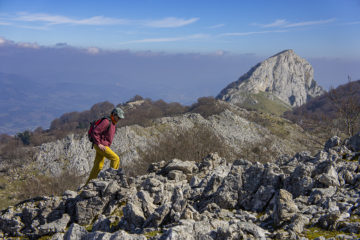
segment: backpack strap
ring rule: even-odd
[[[109,130],[111,125],[111,121],[112,123],[111,117],[107,116],[102,119],[108,119],[109,123],[107,129],[108,132]]]
[[[110,116],[105,116],[101,118],[101,120],[96,126],[100,124],[104,119],[107,119],[109,122],[108,126],[106,131],[109,131],[111,125],[111,121],[112,121]],[[94,142],[92,142],[92,150],[94,146]]]

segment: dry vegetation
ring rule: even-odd
[[[225,144],[222,139],[214,134],[210,129],[199,126],[194,126],[194,127],[183,131],[180,133],[168,133],[163,136],[160,142],[149,147],[147,150],[140,152],[140,154],[143,164],[139,164],[140,168],[132,169],[128,169],[127,173],[133,176],[146,173],[147,170],[150,164],[154,162],[159,162],[163,160],[167,161],[176,158],[185,161],[200,161],[210,153],[217,152],[220,156],[230,160],[239,157],[232,148]]]
[[[80,176],[76,173],[67,172],[63,172],[60,176],[54,177],[43,175],[38,175],[24,181],[19,186],[18,192],[16,196],[19,199],[26,199],[35,197],[40,196],[61,195],[67,190],[76,190],[80,185],[83,181],[83,176]]]
[[[64,173],[58,177],[52,177],[39,174],[30,167],[33,161],[35,150],[34,146],[38,146],[44,143],[60,139],[71,133],[85,133],[91,121],[109,114],[115,106],[111,103],[107,102],[103,102],[94,105],[89,111],[67,113],[58,118],[53,121],[49,129],[45,130],[38,128],[34,131],[26,131],[19,133],[15,136],[11,136],[4,134],[0,135],[0,199],[2,203],[0,206],[2,208],[28,198],[43,195],[61,195],[65,189],[76,190],[79,186],[83,179],[75,173]],[[198,99],[198,102],[190,106],[183,106],[178,103],[167,103],[162,100],[154,101],[150,99],[145,99],[140,96],[135,96],[126,103],[117,105],[124,109],[126,118],[119,123],[117,127],[137,124],[143,126],[148,126],[152,119],[169,116],[173,116],[189,112],[194,112],[199,113],[206,117],[216,114],[224,110],[213,97],[205,97]],[[198,160],[210,152],[216,151],[221,153],[225,156],[226,152],[221,140],[216,137],[209,131],[198,128],[187,131],[177,136],[169,134],[164,137],[163,142],[158,146],[150,146],[153,150],[144,155],[144,161],[149,163],[155,159],[169,159],[174,158]],[[146,165],[141,169],[131,174],[144,173],[147,169]],[[131,107],[131,102],[138,102],[141,103]],[[21,172],[21,176],[13,172]]]
[[[350,82],[335,89],[332,89],[327,93],[311,100],[306,104],[297,108],[290,112],[286,112],[284,116],[302,127],[313,134],[318,136],[325,140],[334,135],[337,135],[344,138],[352,135],[360,130],[360,80],[356,81]]]
[[[64,173],[59,177],[51,177],[35,174],[23,174],[20,180],[12,180],[11,172],[5,167],[16,169],[33,162],[34,147],[43,143],[60,139],[71,133],[85,133],[90,122],[110,113],[115,106],[108,102],[95,104],[89,111],[67,113],[52,122],[50,129],[46,130],[39,128],[34,131],[25,131],[14,136],[0,135],[0,176],[3,180],[0,185],[0,192],[14,191],[18,193],[11,195],[15,199],[20,200],[40,195],[60,195],[67,189],[76,189],[82,181],[82,177],[72,173]],[[191,160],[198,161],[211,152],[218,152],[220,156],[230,160],[246,156],[248,160],[266,162],[268,154],[272,154],[270,143],[266,142],[261,146],[247,146],[241,157],[237,154],[209,129],[197,126],[176,134],[170,132],[165,134],[159,143],[149,146],[148,150],[140,153],[144,164],[138,165],[136,169],[128,169],[127,174],[136,175],[145,173],[150,163],[177,158],[183,160]],[[360,100],[360,81],[351,83],[347,86],[332,90],[331,95],[327,94],[311,101],[303,106],[285,114],[287,118],[298,124],[308,131],[324,139],[336,134],[345,136],[360,130],[359,110]],[[124,109],[126,118],[119,123],[118,127],[136,124],[143,126],[149,126],[151,120],[162,117],[179,115],[187,112],[198,113],[206,118],[212,115],[217,114],[225,110],[226,106],[212,97],[199,98],[197,102],[190,106],[183,106],[178,103],[167,103],[161,100],[155,101],[145,99],[140,96],[136,96],[127,103],[117,105]],[[285,139],[290,136],[283,122],[274,122],[272,118],[265,118],[256,112],[250,115],[250,120],[268,128],[274,134]],[[131,105],[134,101],[138,104]],[[350,122],[347,116],[351,116]],[[351,115],[346,115],[350,111]]]

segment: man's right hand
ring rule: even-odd
[[[105,151],[106,149],[106,147],[104,145],[100,144],[98,146],[100,150]]]

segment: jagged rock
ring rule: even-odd
[[[329,150],[329,149],[340,145],[341,141],[342,140],[338,137],[336,136],[334,136],[331,138],[325,143],[324,150]]]
[[[173,159],[167,164],[163,170],[165,174],[169,173],[171,171],[177,170],[182,172],[186,174],[191,174],[192,172],[198,170],[194,161],[182,161],[178,159]]]
[[[160,226],[165,218],[169,213],[171,208],[171,204],[170,203],[166,203],[157,208],[149,217],[146,221],[143,226],[146,227],[156,227]]]
[[[84,199],[87,199],[95,197],[98,195],[98,192],[93,190],[85,190],[81,192],[80,197]]]
[[[295,198],[301,195],[309,195],[309,194],[311,190],[314,186],[314,181],[312,177],[311,176],[314,169],[314,168],[313,164],[309,163],[307,164],[300,164],[289,177],[285,179],[285,184],[284,182],[285,189],[291,193]]]
[[[5,212],[6,213],[3,212],[0,217],[0,227],[1,231],[12,236],[16,233],[20,233],[20,231],[25,225],[21,220],[21,215],[14,212],[12,208],[8,208]],[[22,236],[22,234],[19,235]]]
[[[304,227],[308,224],[310,223],[309,218],[305,217],[305,216],[300,214],[299,216],[298,214],[293,217],[292,222],[293,223],[289,224],[289,229],[290,229],[298,234],[300,234],[304,232]]]
[[[152,203],[155,201],[151,198],[151,197],[148,192],[142,190],[137,193],[138,199],[139,199],[141,203],[142,209],[144,213],[145,218],[149,217],[155,210],[158,207]]]
[[[281,187],[280,184],[282,177],[280,173],[280,169],[270,164],[263,165],[257,162],[249,167],[245,167],[243,176],[242,177],[243,181],[243,185],[239,193],[239,206],[240,206],[247,210],[256,211],[262,211],[267,206],[277,190]]]
[[[85,225],[90,224],[93,219],[103,211],[107,203],[107,201],[98,196],[96,196],[89,199],[84,199],[76,202],[75,205],[75,218],[77,222],[81,225]]]
[[[263,230],[263,229],[252,223],[246,222],[238,222],[237,225],[238,231],[241,233],[238,235],[244,239],[256,239],[265,240],[266,238],[266,231]]]
[[[98,218],[93,225],[92,230],[93,231],[99,231],[106,232],[110,232],[110,227],[111,221],[105,216],[101,214]]]
[[[58,233],[54,234],[51,238],[51,240],[64,240],[64,235],[66,234],[62,233]]]
[[[71,199],[76,197],[77,195],[77,193],[75,191],[67,190],[63,193],[63,198],[65,199],[69,199],[67,198]]]
[[[136,197],[135,197],[129,201],[123,209],[124,215],[124,219],[126,220],[128,228],[129,229],[133,230],[143,225],[145,221],[145,217],[143,212],[140,200]]]
[[[323,184],[327,187],[332,186],[340,186],[338,175],[335,169],[332,165],[328,165],[320,172],[324,172],[322,174],[318,176],[318,181]]]
[[[243,169],[240,164],[242,164],[238,161],[235,161],[229,173],[224,179],[221,185],[218,189],[214,196],[215,203],[216,203],[221,207],[227,209],[234,209],[237,204],[238,204],[239,192],[242,186],[243,182],[242,177]]]
[[[331,212],[325,215],[324,215],[319,219],[318,224],[321,227],[328,230],[335,230],[339,221],[340,213],[339,211],[334,211],[336,212]]]
[[[311,193],[309,199],[309,203],[317,205],[321,204],[323,199],[324,200],[330,198],[336,193],[336,188],[332,186],[328,188],[314,188]]]
[[[297,206],[293,200],[292,194],[285,190],[284,189],[280,189],[276,196],[275,204],[274,209],[274,213],[273,218],[276,225],[280,225],[284,222],[289,221],[295,216],[298,211],[298,207]]]
[[[342,222],[338,224],[337,230],[340,231],[348,233],[354,233],[359,234],[360,232],[360,222]]]
[[[348,142],[347,144],[352,151],[356,152],[360,152],[360,132],[358,132],[358,133],[351,137]]]
[[[98,179],[93,180],[79,192],[65,192],[62,197],[39,197],[24,201],[1,212],[0,217],[0,237],[5,239],[10,237],[35,239],[44,236],[54,234],[51,239],[143,239],[152,235],[151,239],[290,239],[304,239],[300,236],[308,224],[330,230],[340,230],[344,232],[341,238],[348,238],[353,233],[358,233],[359,225],[353,218],[360,213],[359,198],[360,175],[358,163],[337,158],[344,151],[348,154],[354,154],[350,150],[346,150],[342,144],[322,151],[313,157],[307,152],[302,152],[290,157],[285,157],[274,163],[263,164],[244,160],[237,160],[232,163],[228,163],[216,154],[212,154],[199,163],[189,163],[192,167],[180,170],[178,166],[188,166],[189,162],[182,163],[178,160],[172,162],[177,169],[166,168],[171,164],[154,164],[154,171],[148,174],[130,179],[126,178],[123,172],[109,169],[102,172]],[[171,172],[186,176],[184,180],[170,180]],[[84,226],[93,228],[91,232],[86,231]],[[67,224],[71,227],[66,231]]]
[[[177,170],[172,170],[167,174],[169,175],[167,175],[170,180],[181,181],[186,179],[186,175],[182,173],[184,172]]]
[[[67,225],[68,224],[70,220],[70,216],[67,214],[63,214],[62,218],[59,219],[43,225],[39,226],[39,234],[42,235],[50,235],[55,233],[62,232],[66,229]]]
[[[100,239],[103,240],[142,240],[146,240],[148,239],[144,236],[133,234],[129,234],[124,231],[119,231],[115,233],[93,232],[91,233],[89,233],[81,239],[86,240]]]
[[[275,55],[260,63],[255,66],[248,72],[241,77],[237,81],[232,83],[220,92],[220,94],[216,98],[234,103],[241,103],[245,101],[244,97],[244,93],[254,93],[265,92],[270,93],[280,99],[284,102],[291,106],[299,106],[306,103],[310,99],[320,95],[324,93],[324,90],[319,86],[318,86],[313,77],[313,68],[306,60],[296,55],[293,50],[286,50]]]
[[[64,238],[64,240],[76,240],[81,239],[88,233],[85,228],[75,223],[73,223],[69,228],[69,230],[65,233]]]

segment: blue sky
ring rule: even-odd
[[[127,49],[135,51],[161,51],[173,53],[187,52],[214,53],[255,54],[259,56],[270,56],[284,49],[293,49],[300,55],[304,57],[360,58],[360,0],[315,0],[290,1],[286,0],[220,1],[207,0],[191,1],[158,0],[122,1],[98,1],[80,0],[74,1],[0,0],[0,37],[11,41],[37,44],[44,46],[53,46],[59,43],[63,43],[73,46],[86,48],[91,47],[95,54],[98,48],[105,49]]]

